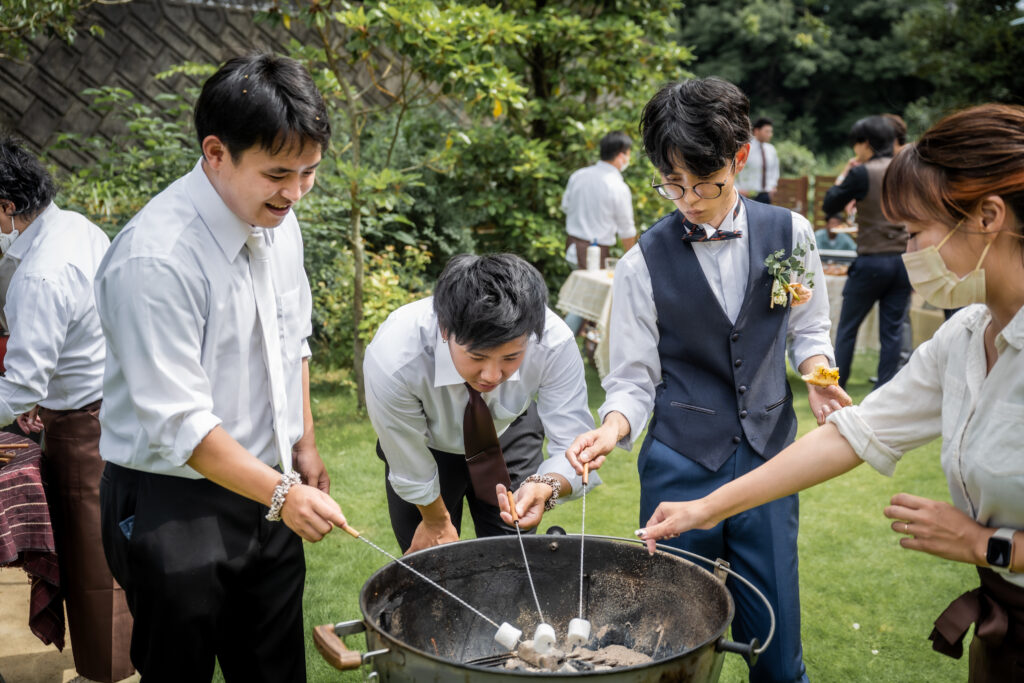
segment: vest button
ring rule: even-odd
[[[738,359],[734,361],[734,367],[738,368],[742,366],[743,362],[742,359]]]
[[[738,393],[743,394],[749,389],[746,385],[741,385],[738,389]]]
[[[741,419],[747,417],[748,413],[747,410],[741,410],[739,414],[739,416]]]
[[[742,441],[741,437],[737,435],[737,436],[732,437],[732,439],[733,443],[738,444]]]
[[[739,337],[740,337],[739,333],[733,333],[731,336],[731,340],[734,342],[738,341]]]

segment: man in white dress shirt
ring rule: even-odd
[[[770,142],[773,136],[773,122],[767,118],[760,118],[753,123],[753,135],[749,142],[750,146],[746,164],[738,174],[736,182],[737,189],[748,197],[763,203],[772,203],[780,175],[779,159],[775,148]]]
[[[322,98],[308,73],[294,60],[266,54],[228,60],[204,85],[196,105],[195,126],[203,156],[193,169],[149,202],[116,237],[96,277],[97,304],[108,343],[101,452],[107,462],[101,492],[105,552],[113,572],[125,589],[135,620],[131,656],[144,681],[210,681],[217,660],[226,681],[300,682],[306,680],[302,611],[305,566],[301,539],[316,541],[346,520],[329,494],[329,479],[316,447],[309,399],[308,336],[311,332],[311,294],[304,270],[301,234],[292,208],[310,189],[331,131]]]
[[[22,427],[45,428],[44,468],[75,664],[79,675],[95,681],[114,682],[133,674],[128,652],[132,623],[123,592],[108,570],[101,541],[99,491],[103,465],[99,452],[101,402],[105,347],[93,292],[94,275],[110,243],[104,232],[80,214],[60,209],[53,201],[57,189],[43,165],[12,138],[0,138],[0,290],[1,322],[11,335],[4,360],[7,374],[0,378],[0,425],[10,424],[17,416]]]
[[[386,487],[393,530],[403,552],[459,540],[464,498],[468,503],[478,537],[515,533],[507,512],[500,516],[494,495],[506,489],[496,481],[474,479],[467,464],[464,423],[470,392],[478,392],[486,404],[504,455],[523,528],[535,527],[549,504],[579,495],[582,481],[562,455],[578,432],[594,428],[588,405],[583,363],[574,338],[565,323],[546,306],[548,294],[542,275],[522,258],[509,254],[479,256],[465,254],[453,257],[440,276],[433,296],[401,307],[390,315],[367,348],[364,369],[368,413],[378,435],[378,454],[387,464]],[[550,458],[543,461],[542,444],[546,434]]]
[[[630,162],[632,142],[628,135],[621,131],[612,131],[600,140],[600,160],[593,165],[577,170],[570,177],[560,205],[566,215],[567,249],[574,250],[579,269],[587,269],[586,250],[595,240],[601,248],[601,268],[608,256],[609,248],[616,243],[616,237],[621,239],[624,251],[628,251],[637,240],[630,187],[623,180],[622,173]]]
[[[765,461],[793,440],[797,428],[786,372],[787,337],[792,337],[794,354],[804,374],[819,364],[831,365],[829,306],[823,287],[799,307],[773,303],[773,280],[764,259],[780,251],[787,257],[801,244],[814,245],[812,227],[798,214],[739,197],[734,180],[749,159],[749,102],[737,87],[714,77],[667,85],[646,105],[641,122],[645,151],[659,174],[651,185],[678,209],[657,222],[617,266],[610,329],[610,370],[603,382],[607,397],[599,412],[603,426],[577,438],[566,454],[579,470],[583,461],[597,466],[617,444],[628,451],[652,417],[638,460],[641,488],[640,525],[646,523],[660,502],[698,498]],[[670,543],[705,557],[726,559],[770,600],[778,623],[775,637],[750,672],[751,681],[806,681],[802,657],[796,545],[798,528],[796,495],[757,508],[707,530],[690,531]],[[737,608],[731,631],[737,641],[764,640],[769,628],[768,614],[747,587],[731,585]],[[819,421],[850,399],[837,387],[808,386],[811,408]],[[816,251],[808,251],[799,261],[820,286],[825,278]],[[791,272],[790,280],[806,280]]]

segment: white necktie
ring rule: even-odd
[[[288,474],[292,470],[291,449],[287,440],[287,401],[278,323],[278,314],[268,247],[263,228],[253,228],[246,243],[249,253],[249,265],[252,278],[261,333],[264,360],[268,375],[276,444],[283,472]]]

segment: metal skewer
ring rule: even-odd
[[[381,553],[385,555],[434,587],[458,602],[466,608],[478,616],[486,621],[497,629],[501,628],[498,623],[491,619],[456,595],[409,565],[364,537],[356,530],[346,524],[340,527],[347,533],[357,539],[362,541]]]
[[[536,591],[522,537],[518,514],[516,508],[514,494],[506,489],[506,493],[510,507],[510,511],[516,530],[529,582],[538,612],[540,620],[534,635],[534,648],[540,654],[546,653],[554,643],[554,629],[546,623],[543,614]]]
[[[585,463],[583,471],[582,480],[582,508],[580,548],[579,617],[571,620],[568,628],[567,643],[569,647],[582,646],[590,640],[591,626],[589,621],[584,618],[583,598],[584,586],[584,551],[586,504],[586,498],[588,483],[589,463]]]

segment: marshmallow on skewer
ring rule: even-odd
[[[523,632],[507,622],[503,622],[494,636],[495,641],[511,652],[515,649]]]
[[[589,620],[578,618],[573,618],[570,622],[568,629],[567,640],[567,647],[571,648],[584,645],[590,640],[591,630],[591,625]]]
[[[556,640],[555,632],[552,626],[545,623],[541,623],[536,628],[533,640],[535,649],[538,654],[545,654],[552,648]]]

